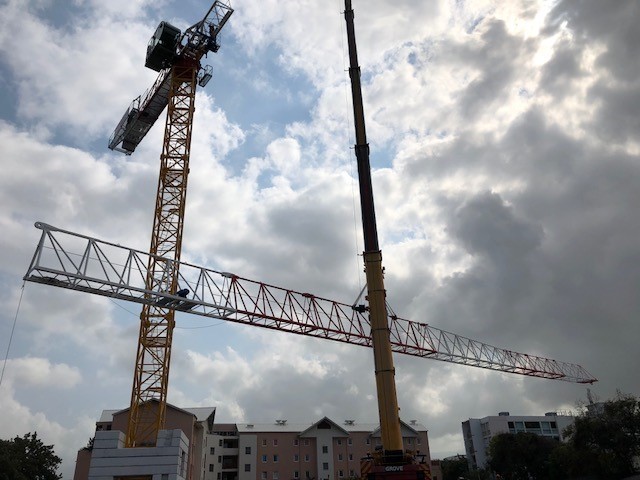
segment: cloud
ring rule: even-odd
[[[63,364],[51,364],[47,358],[24,357],[26,358],[8,359],[6,366],[6,375],[5,380],[11,384],[8,388],[17,384],[21,384],[19,386],[57,388],[70,388],[76,386],[81,380],[81,374],[78,368]]]
[[[636,1],[620,1],[606,7],[594,0],[577,8],[569,1],[379,2],[355,8],[377,215],[389,302],[398,314],[498,346],[582,364],[602,379],[594,389],[604,399],[619,389],[638,394],[630,367],[637,362],[638,272],[638,132],[634,101],[638,98]],[[360,225],[341,4],[302,3],[292,6],[247,1],[236,7],[216,61],[216,81],[197,97],[182,258],[215,269],[352,303],[363,286]],[[129,102],[151,84],[155,75],[142,67],[146,43],[160,16],[185,25],[203,12],[187,4],[138,2],[103,4],[85,1],[56,10],[51,2],[10,2],[0,8],[0,18],[7,27],[0,35],[0,66],[7,97],[0,105],[3,175],[0,184],[2,242],[1,297],[5,305],[18,305],[20,281],[39,236],[32,223],[38,220],[144,250],[149,242],[163,124],[159,121],[131,158],[108,153],[102,145]],[[175,338],[169,399],[180,406],[215,405],[219,421],[313,420],[322,416],[374,421],[377,414],[371,350],[235,325],[208,326],[202,319],[180,314]],[[100,409],[125,407],[129,397],[139,309],[126,303],[27,284],[10,357],[25,381],[12,378],[0,396],[14,420],[3,432],[42,429],[64,454],[65,472],[70,472],[76,450],[85,444]],[[427,423],[434,456],[461,453],[460,421],[506,410],[523,415],[563,409],[585,394],[582,387],[400,356],[395,360],[402,418]],[[0,316],[0,338],[9,338],[10,309]],[[39,389],[55,390],[55,402],[41,400],[30,393]]]

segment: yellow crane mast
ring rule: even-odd
[[[206,53],[218,51],[217,36],[233,11],[228,5],[215,1],[202,20],[188,29],[181,35],[180,30],[165,22],[161,22],[150,42],[147,52],[146,66],[160,72],[157,80],[143,100],[138,96],[124,115],[110,140],[109,148],[131,154],[166,106],[167,112],[149,257],[145,288],[150,291],[157,291],[185,297],[188,291],[179,290],[178,279],[182,242],[195,96],[197,85],[205,86],[211,77],[211,67],[201,67],[200,60]],[[126,447],[134,447],[155,445],[158,432],[164,426],[175,310],[168,307],[164,301],[144,304],[140,316],[140,327],[126,439]]]

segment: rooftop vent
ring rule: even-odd
[[[504,412],[499,412],[498,415],[501,416],[510,416],[510,412],[506,411],[502,411]]]
[[[547,412],[546,411],[545,416],[557,416],[557,412]]]
[[[410,423],[411,425],[415,425],[417,424],[417,420],[413,419],[411,421],[410,419]]]
[[[286,419],[282,419],[280,420],[276,420],[276,424],[282,426],[286,425],[287,420]]]
[[[254,428],[254,425],[252,424],[247,424],[246,427],[249,428]]]
[[[355,420],[348,419],[344,421],[344,424],[347,425],[354,425],[355,421]]]

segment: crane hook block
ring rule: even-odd
[[[176,53],[177,46],[180,40],[181,33],[180,29],[168,23],[163,21],[159,25],[150,40],[147,48],[147,52],[145,66],[156,71],[160,71],[165,68],[172,66]]]

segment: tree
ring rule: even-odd
[[[53,446],[46,446],[37,436],[37,432],[25,434],[22,438],[17,436],[11,440],[0,440],[0,480],[57,480],[63,477],[56,472],[62,460],[53,452]]]
[[[490,472],[483,470],[474,470],[470,471],[466,457],[458,454],[457,456],[448,458],[440,461],[440,465],[442,470],[442,476],[443,480],[489,480],[491,477]]]
[[[567,428],[564,433],[570,443],[577,451],[582,452],[591,459],[591,474],[599,477],[612,479],[623,478],[634,473],[633,457],[640,455],[640,400],[635,397],[618,393],[616,398],[603,403],[590,405],[582,414],[575,418],[574,424]]]
[[[450,459],[445,459],[440,462],[441,467],[442,471],[443,480],[457,480],[460,478],[466,478],[469,471],[467,461],[465,457],[458,456]]]
[[[488,451],[489,455],[489,464],[492,470],[507,480],[528,480],[532,478],[538,479],[549,478],[549,461],[551,453],[558,445],[557,441],[531,433],[520,432],[515,434],[505,433],[494,436],[491,440]]]

